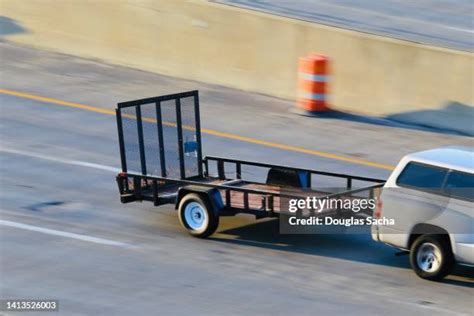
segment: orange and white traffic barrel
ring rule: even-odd
[[[309,113],[316,112],[328,111],[330,110],[327,104],[328,69],[329,59],[327,56],[316,54],[312,54],[299,59],[298,88],[298,97],[297,104],[299,108]]]

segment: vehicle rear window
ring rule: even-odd
[[[455,171],[449,173],[445,186],[445,190],[448,195],[452,197],[471,200],[474,200],[474,175],[466,173]]]
[[[447,173],[447,169],[416,163],[409,163],[405,168],[400,175],[397,180],[397,185],[414,188],[422,190],[435,191],[440,191]]]

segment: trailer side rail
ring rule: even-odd
[[[227,196],[234,192],[238,192],[242,193],[243,200],[241,202],[242,205],[249,205],[249,199],[250,195],[258,195],[261,199],[261,204],[259,208],[253,208],[232,209],[230,204],[226,205],[228,211],[238,212],[259,215],[261,218],[265,214],[273,215],[275,203],[275,199],[301,199],[301,194],[286,193],[264,190],[241,187],[229,185],[203,182],[186,179],[175,179],[153,176],[149,176],[138,174],[122,173],[117,176],[117,181],[121,195],[121,199],[124,203],[128,202],[145,200],[152,201],[156,206],[170,202],[170,200],[161,196],[160,186],[167,185],[174,185],[178,188],[192,185],[197,186],[211,188],[224,191],[226,196],[226,203],[228,200]],[[368,191],[370,199],[374,197],[376,189],[382,187],[384,183],[377,183],[377,184],[355,189],[349,189],[339,192],[327,194],[323,196],[318,197],[318,199],[326,199],[353,196],[357,193]],[[133,184],[130,189],[129,181]]]
[[[386,180],[375,178],[365,177],[345,174],[322,171],[302,168],[298,168],[286,166],[275,165],[266,163],[256,162],[212,156],[207,156],[203,159],[204,167],[204,171],[206,175],[209,175],[210,168],[209,163],[213,160],[217,165],[217,170],[219,179],[225,179],[225,169],[226,163],[231,164],[235,164],[235,170],[236,179],[242,179],[242,166],[251,166],[272,169],[272,168],[289,170],[297,172],[305,172],[307,177],[307,183],[311,184],[312,175],[319,175],[346,179],[346,187],[348,190],[352,189],[353,180],[378,183],[384,183]]]

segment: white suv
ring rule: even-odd
[[[374,240],[383,242],[410,252],[410,262],[415,272],[422,278],[433,280],[438,280],[449,274],[454,263],[474,265],[474,148],[462,147],[445,147],[416,153],[405,156],[399,163],[383,187],[375,212],[373,217],[393,219],[394,226],[380,225],[372,226],[372,236]]]

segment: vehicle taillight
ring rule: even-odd
[[[377,218],[377,219],[382,217],[382,211],[383,203],[380,197],[378,197],[376,201],[376,205],[374,213],[374,217]]]
[[[121,177],[123,178],[126,177],[126,173],[125,172],[122,172],[118,173],[119,174],[116,176]]]

